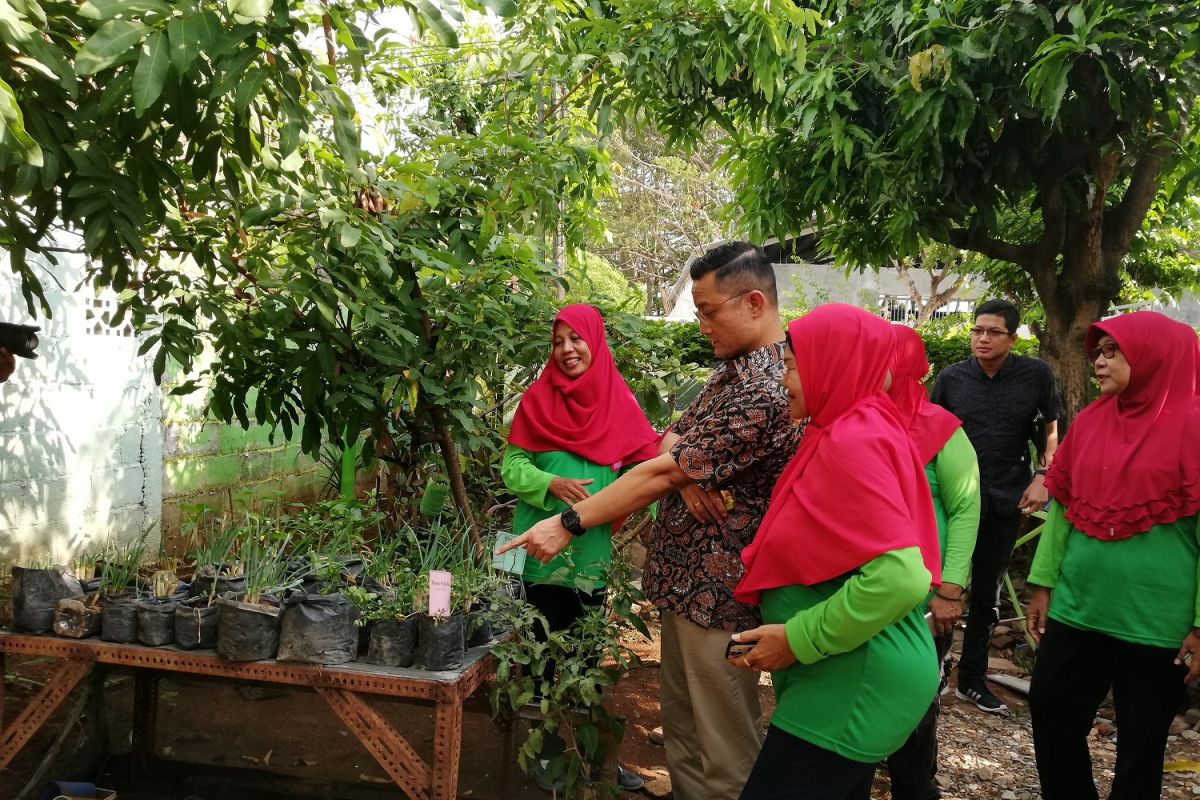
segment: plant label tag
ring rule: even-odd
[[[492,564],[496,569],[516,575],[522,575],[527,554],[525,548],[521,547],[499,555],[494,552],[518,536],[508,532],[502,532],[497,535],[493,556]]]
[[[450,572],[435,570],[429,572],[429,605],[428,614],[432,617],[446,617],[450,615],[451,609],[451,592],[452,576]]]

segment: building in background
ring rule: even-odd
[[[831,302],[846,303],[869,309],[895,322],[914,322],[919,311],[912,285],[894,268],[884,268],[877,270],[847,270],[819,252],[816,228],[808,228],[801,235],[782,240],[770,239],[762,246],[775,269],[781,310],[804,309]],[[690,265],[701,253],[697,253],[684,264],[678,279],[668,295],[665,319],[676,321],[695,321],[695,309],[691,294]],[[983,283],[975,280],[962,288],[951,301],[934,312],[934,318],[950,314],[967,313],[982,299]],[[922,303],[927,303],[934,294],[931,275],[927,271],[911,270],[910,274]],[[713,242],[703,249],[707,250],[723,242]]]

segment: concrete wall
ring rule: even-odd
[[[222,512],[247,508],[265,508],[277,501],[302,501],[316,498],[328,474],[318,463],[300,453],[298,432],[295,444],[285,441],[280,430],[272,438],[269,427],[255,426],[246,431],[236,424],[231,426],[207,418],[204,411],[205,395],[200,392],[185,396],[169,396],[170,383],[164,383],[162,408],[163,458],[163,535],[173,540],[188,515],[202,506]]]
[[[106,321],[115,308],[113,296],[94,297],[86,289],[74,292],[83,275],[82,258],[62,255],[59,265],[42,273],[53,316],[50,320],[30,318],[6,259],[0,261],[0,317],[2,321],[42,325],[38,360],[18,359],[16,372],[0,389],[0,562],[50,556],[62,561],[77,550],[96,550],[112,537],[133,538],[145,532],[157,541],[162,495],[160,396],[150,374],[150,361],[137,355],[138,341],[129,327],[113,329]]]
[[[187,507],[205,505],[222,510],[261,507],[277,501],[304,501],[315,497],[326,479],[324,470],[278,434],[272,442],[268,429],[255,427],[247,431],[206,418],[204,391],[181,397],[168,394],[180,375],[169,376],[161,390],[152,379],[152,358],[137,356],[139,342],[128,325],[114,330],[107,322],[116,305],[112,294],[96,298],[82,282],[83,257],[66,255],[43,273],[53,316],[48,320],[29,317],[14,274],[0,255],[0,321],[41,325],[38,360],[19,359],[14,377],[0,386],[0,563],[50,557],[63,562],[76,552],[99,549],[112,538],[132,538],[147,532],[153,544],[175,536]]]

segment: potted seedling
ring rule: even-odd
[[[11,569],[13,617],[13,625],[17,630],[32,633],[43,633],[51,630],[58,600],[74,597],[82,594],[80,583],[66,566],[53,564],[49,557],[30,560],[25,567],[14,565]]]
[[[174,622],[176,611],[180,597],[175,593],[179,583],[175,570],[158,570],[151,576],[150,583],[151,596],[137,601],[138,627],[138,642],[150,646],[161,646],[173,643],[175,637]]]
[[[180,647],[187,650],[200,649],[212,649],[216,646],[218,624],[217,583],[210,583],[208,594],[193,596],[179,602],[174,611],[174,642]]]
[[[238,528],[221,520],[216,524],[207,526],[207,530],[201,531],[201,526],[196,525],[192,528],[190,554],[194,564],[194,571],[189,586],[189,597],[217,597],[227,594],[242,594],[245,590],[245,579],[236,557]]]
[[[278,596],[299,583],[287,580],[286,541],[265,541],[272,532],[258,520],[250,526],[240,549],[245,577],[245,594],[239,599],[233,595],[219,598],[217,650],[220,657],[237,661],[254,661],[274,658],[278,650],[280,606]]]
[[[137,641],[137,630],[138,624],[137,603],[139,592],[137,577],[145,552],[145,539],[141,538],[134,543],[122,545],[114,545],[106,554],[100,578],[101,627],[100,634],[102,640],[117,643],[132,643]]]
[[[321,664],[339,664],[354,660],[358,651],[357,607],[347,596],[337,590],[340,586],[341,562],[318,557],[316,574],[320,581],[312,587],[315,591],[302,591],[290,594],[283,600],[278,656],[279,660]]]
[[[417,578],[412,572],[406,572],[396,577],[390,590],[378,600],[371,612],[375,620],[371,630],[368,649],[364,662],[395,667],[409,667],[413,665],[418,638],[418,617],[414,612]]]

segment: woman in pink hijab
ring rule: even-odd
[[[553,323],[551,354],[541,374],[523,395],[511,427],[501,472],[504,483],[518,498],[512,533],[520,534],[542,519],[558,515],[572,505],[616,480],[625,466],[657,456],[658,437],[614,363],[600,312],[590,305],[576,304],[563,307]],[[611,559],[613,523],[588,529],[546,564],[527,558],[522,576],[528,601],[544,616],[551,631],[568,629],[591,607],[604,603],[602,572]],[[636,792],[645,781],[620,767],[618,778],[622,787]],[[533,777],[545,788],[552,789],[534,766]],[[553,756],[556,743],[548,743],[541,760]],[[555,679],[552,665],[541,678],[547,684]],[[591,583],[593,592],[577,588]]]
[[[746,571],[734,595],[742,602],[759,605],[764,625],[734,636],[735,641],[755,643],[749,652],[732,660],[736,667],[771,671],[777,702],[764,747],[743,790],[742,800],[868,800],[876,764],[900,747],[928,708],[937,688],[938,670],[932,639],[920,606],[931,586],[941,582],[936,520],[922,462],[896,406],[884,391],[895,342],[889,323],[857,307],[835,304],[820,307],[789,324],[786,387],[794,419],[811,419],[799,449],[776,483],[767,513],[753,543],[742,553]]]
[[[1200,342],[1193,328],[1155,312],[1141,311],[1093,324],[1083,347],[1094,368],[1102,396],[1078,414],[1053,461],[1045,482],[1053,503],[1027,581],[1034,591],[1025,615],[1029,631],[1040,643],[1031,682],[1030,708],[1037,765],[1044,800],[1097,800],[1088,740],[1097,707],[1111,690],[1120,732],[1110,800],[1144,800],[1161,796],[1163,758],[1169,727],[1183,697],[1186,683],[1200,678]]]

